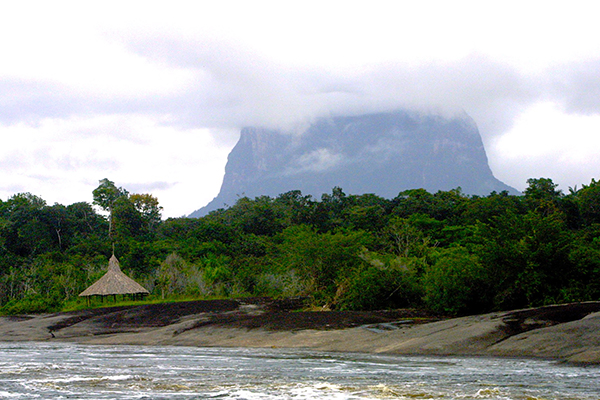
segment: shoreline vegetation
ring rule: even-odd
[[[498,192],[484,197],[464,194],[460,188],[430,193],[423,189],[406,190],[389,200],[373,194],[346,194],[338,187],[317,199],[297,191],[251,199],[242,197],[232,206],[196,219],[182,217],[163,220],[158,200],[150,194],[132,194],[105,178],[93,192],[94,203],[50,204],[30,193],[22,193],[0,202],[0,316],[0,341],[68,341],[81,343],[212,346],[300,347],[321,350],[400,354],[538,357],[577,363],[600,364],[600,208],[600,180],[562,194],[550,178],[528,179],[528,187],[520,197]],[[152,304],[123,304],[108,308],[84,309],[80,294],[106,274],[107,260],[117,256],[124,273],[147,290]],[[122,295],[138,293],[113,290],[96,294]],[[212,300],[164,303],[181,298]]]
[[[210,300],[109,307],[48,314],[0,316],[0,341],[49,341],[112,345],[174,345],[212,347],[246,347],[303,348],[326,351],[378,353],[406,355],[490,356],[494,357],[541,358],[580,364],[600,364],[600,302],[586,302],[556,305],[513,311],[506,311],[455,318],[446,318],[413,309],[381,311],[303,311],[301,299],[246,298],[233,300]]]
[[[183,297],[199,299],[257,297],[283,298],[301,296],[310,298],[313,306],[342,311],[359,311],[414,308],[455,316],[482,314],[496,310],[512,310],[550,305],[600,300],[600,208],[600,182],[594,181],[564,195],[549,178],[528,179],[529,186],[521,197],[497,192],[485,197],[466,195],[459,189],[430,193],[423,189],[406,190],[389,200],[372,194],[346,194],[337,186],[318,200],[294,190],[275,197],[240,198],[233,206],[212,212],[201,218],[171,218],[163,221],[158,200],[150,194],[132,194],[105,178],[93,192],[95,205],[106,212],[102,214],[91,204],[51,205],[31,193],[22,193],[0,202],[0,315],[59,312],[76,304],[80,294],[106,274],[107,259],[117,257],[124,273],[150,293],[150,297],[166,301]],[[103,294],[134,293],[114,291]]]

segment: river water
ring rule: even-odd
[[[441,357],[410,357],[348,353],[332,353],[298,350],[137,346],[92,346],[58,343],[0,343],[0,398],[29,399],[304,399],[592,399],[600,400],[600,368],[573,366],[538,360]]]

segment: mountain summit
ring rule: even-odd
[[[200,217],[213,210],[234,204],[240,196],[254,197],[262,195],[276,196],[294,189],[318,198],[338,185],[348,194],[373,193],[386,198],[393,198],[404,190],[422,188],[430,192],[445,191],[460,187],[465,194],[486,195],[493,191],[507,191],[514,194],[519,192],[495,178],[492,174],[478,129],[474,121],[466,115],[450,118],[397,111],[357,116],[344,116],[319,119],[301,133],[287,132],[258,128],[243,128],[238,142],[229,155],[220,192],[208,205],[192,213],[189,217]]]

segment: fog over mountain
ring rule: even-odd
[[[192,213],[189,217],[200,217],[213,210],[233,205],[241,197],[253,198],[262,195],[275,196],[293,190],[299,190],[316,198],[338,186],[348,194],[374,193],[385,198],[393,198],[404,190],[422,188],[432,192],[460,187],[465,194],[486,195],[493,191],[507,191],[515,195],[518,191],[495,178],[489,166],[482,140],[475,122],[466,114],[449,117],[403,111],[384,113],[320,118],[306,128],[298,131],[284,131],[252,127],[242,129],[240,139],[229,155],[220,192],[208,205]]]

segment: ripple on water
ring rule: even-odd
[[[401,357],[378,355],[332,353],[296,350],[192,348],[184,347],[91,346],[36,343],[27,346],[0,343],[0,398],[41,398],[49,400],[69,398],[88,399],[239,399],[446,399],[566,399],[597,400],[600,389],[600,369],[559,365],[544,361],[429,357]]]

